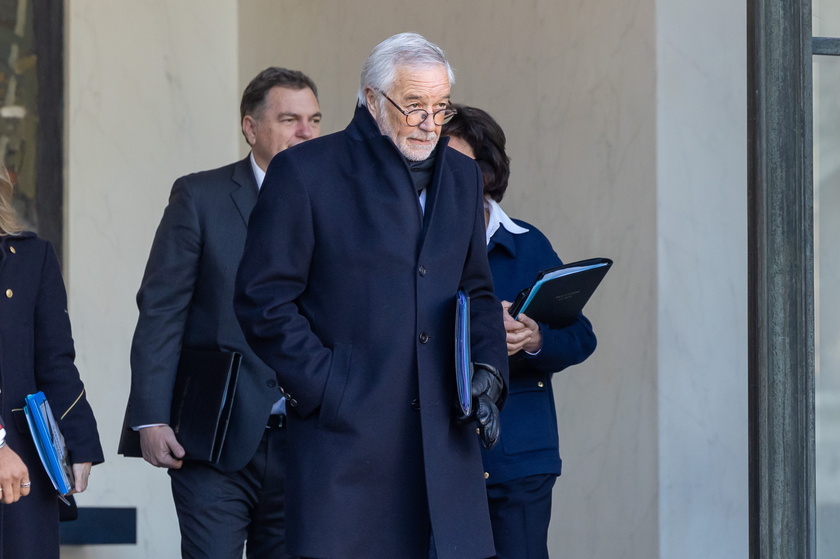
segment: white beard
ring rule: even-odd
[[[382,133],[393,140],[404,157],[411,161],[422,161],[428,158],[436,146],[438,139],[437,133],[431,132],[425,132],[417,127],[405,138],[398,140],[396,131],[392,128],[387,115],[385,103],[383,102],[378,105],[378,117],[377,122]],[[431,143],[425,146],[417,146],[413,145],[408,142],[409,138],[431,141]]]

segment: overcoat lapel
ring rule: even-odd
[[[391,139],[380,132],[378,126],[366,107],[357,106],[354,119],[346,129],[350,137],[367,143],[366,152],[374,165],[366,171],[371,177],[371,185],[375,184],[377,188],[388,188],[391,192],[369,193],[374,196],[380,195],[397,198],[398,202],[391,211],[402,211],[409,208],[416,208],[416,211],[406,212],[405,218],[407,223],[413,223],[418,237],[422,227],[421,212],[417,195],[414,189],[410,170],[398,148]]]
[[[433,222],[439,203],[446,203],[446,192],[449,192],[454,186],[451,170],[445,162],[445,156],[449,139],[448,137],[441,137],[435,150],[436,159],[434,173],[432,182],[427,190],[425,208],[423,219],[423,227],[420,242],[420,249],[421,253],[426,239],[426,235]]]

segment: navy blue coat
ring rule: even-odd
[[[543,342],[541,351],[533,357],[522,351],[510,357],[510,386],[509,395],[501,414],[501,439],[492,451],[483,451],[484,466],[488,474],[487,484],[496,484],[537,474],[561,474],[557,420],[551,380],[553,373],[584,361],[596,348],[596,339],[589,321],[581,314],[575,323],[563,329],[553,329],[541,324]],[[493,234],[487,248],[497,296],[502,300],[513,301],[519,292],[533,284],[538,272],[562,264],[547,238],[534,226],[523,221],[513,220],[519,225],[528,229],[527,233],[513,234],[501,227]]]
[[[139,434],[130,427],[159,423],[169,424],[173,390],[181,348],[236,351],[242,354],[234,405],[218,467],[226,471],[240,470],[251,460],[263,435],[272,406],[280,397],[274,372],[257,358],[246,342],[233,311],[234,280],[246,239],[248,218],[257,198],[257,187],[249,157],[230,165],[181,177],[173,185],[168,204],[156,233],[137,298],[139,314],[131,349],[132,386],[122,438],[127,448],[139,447]]]
[[[67,307],[66,293],[57,258],[51,245],[29,231],[19,235],[0,237],[0,420],[7,430],[7,443],[21,458],[29,470],[32,486],[30,495],[11,505],[0,504],[0,558],[4,549],[17,557],[58,557],[58,498],[41,464],[22,411],[25,396],[41,390],[45,393],[65,439],[71,463],[100,463],[104,460],[94,416],[85,396],[85,389],[74,363],[75,353]]]
[[[453,150],[440,148],[423,216],[404,158],[391,140],[382,135],[367,109],[359,106],[348,129],[282,151],[272,161],[250,221],[246,248],[238,275],[235,308],[249,342],[260,357],[273,368],[290,399],[287,487],[287,538],[292,554],[315,557],[427,557],[431,521],[439,559],[489,558],[494,552],[476,424],[459,425],[453,420],[456,397],[454,370],[454,316],[456,291],[463,287],[471,297],[473,360],[496,366],[508,376],[501,309],[494,294],[486,253],[480,173],[475,162]]]

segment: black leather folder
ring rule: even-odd
[[[593,258],[567,264],[539,272],[533,285],[520,292],[509,309],[511,316],[516,317],[522,312],[539,323],[547,324],[553,328],[563,328],[574,322],[612,265],[612,260],[605,258]]]
[[[170,424],[180,444],[185,448],[185,459],[217,462],[224,444],[235,394],[241,359],[241,354],[234,352],[182,349],[173,394]],[[142,457],[139,435],[127,422],[130,414],[126,413],[118,453],[128,457]]]
[[[170,424],[178,440],[185,450],[185,458],[213,462],[217,462],[224,444],[234,399],[241,359],[241,354],[234,352],[182,349],[173,394]]]

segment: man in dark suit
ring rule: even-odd
[[[272,160],[262,192],[250,220],[246,247],[237,278],[235,310],[251,347],[275,372],[290,405],[287,489],[287,538],[290,552],[304,557],[332,558],[475,559],[494,555],[479,442],[492,446],[498,436],[498,408],[505,391],[507,359],[501,306],[495,297],[486,254],[480,171],[474,161],[439,142],[441,125],[453,115],[449,105],[452,72],[441,49],[414,33],[395,35],[377,46],[364,64],[355,115],[347,129],[281,152]],[[478,421],[456,421],[455,334],[456,293],[461,288],[471,297],[471,346]]]
[[[132,381],[124,438],[138,430],[143,458],[154,466],[168,468],[181,532],[183,557],[241,558],[246,539],[248,558],[285,558],[284,511],[285,445],[285,405],[274,373],[250,350],[234,314],[232,301],[235,275],[245,242],[248,220],[269,162],[277,152],[319,135],[321,118],[315,83],[301,72],[269,67],[250,82],[243,95],[241,106],[242,131],[252,151],[246,159],[221,168],[180,177],[174,185],[152,247],[138,297],[139,316],[131,351]],[[217,464],[183,459],[184,451],[169,424],[173,387],[181,348],[234,351],[242,354],[239,378],[225,445]]]

